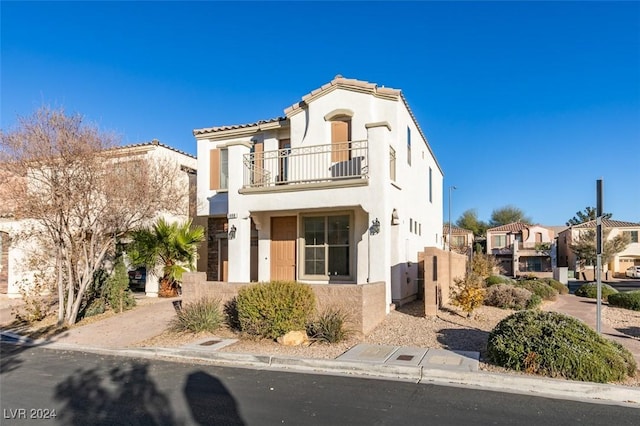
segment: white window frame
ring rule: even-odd
[[[312,213],[300,215],[299,244],[299,266],[298,275],[301,280],[318,281],[354,282],[355,256],[354,216],[352,211],[329,211],[331,212]],[[349,260],[349,275],[329,275],[328,271],[329,265],[329,248],[331,247],[328,243],[328,218],[334,216],[347,216],[349,223],[349,242],[348,246]],[[325,241],[323,245],[325,250],[324,267],[324,275],[314,274],[306,274],[306,254],[305,250],[307,247],[305,239],[305,218],[316,218],[320,217],[324,218],[324,233]],[[316,247],[321,245],[311,245],[311,247]]]

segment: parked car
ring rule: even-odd
[[[129,286],[131,290],[138,291],[144,291],[146,284],[146,268],[141,267],[134,270],[128,272],[129,280]]]
[[[627,269],[625,275],[630,278],[640,278],[640,266],[632,266]]]

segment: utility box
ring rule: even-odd
[[[557,267],[553,269],[553,278],[563,284],[568,285],[568,267]]]

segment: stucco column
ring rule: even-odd
[[[229,234],[228,247],[228,282],[248,283],[250,279],[250,258],[251,224],[250,215],[244,206],[243,195],[238,192],[242,188],[244,171],[243,156],[250,152],[250,145],[243,143],[228,145],[228,204],[229,208],[227,217]]]
[[[369,242],[368,246],[370,262],[369,267],[369,282],[385,282],[386,306],[386,312],[389,312],[392,300],[391,285],[391,217],[389,194],[389,144],[387,139],[390,133],[390,125],[386,122],[366,123],[368,138],[369,190],[372,195],[364,207],[369,215],[368,224],[371,230],[372,222],[377,220],[380,224],[380,228],[377,234],[368,233]]]

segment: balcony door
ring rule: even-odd
[[[332,154],[331,159],[332,163],[348,161],[350,158],[349,142],[351,139],[351,118],[346,118],[344,119],[337,119],[331,122],[331,134]]]
[[[289,165],[289,155],[291,151],[291,146],[290,139],[283,139],[279,140],[278,167],[278,182],[286,182],[288,179],[289,171],[288,173]]]

